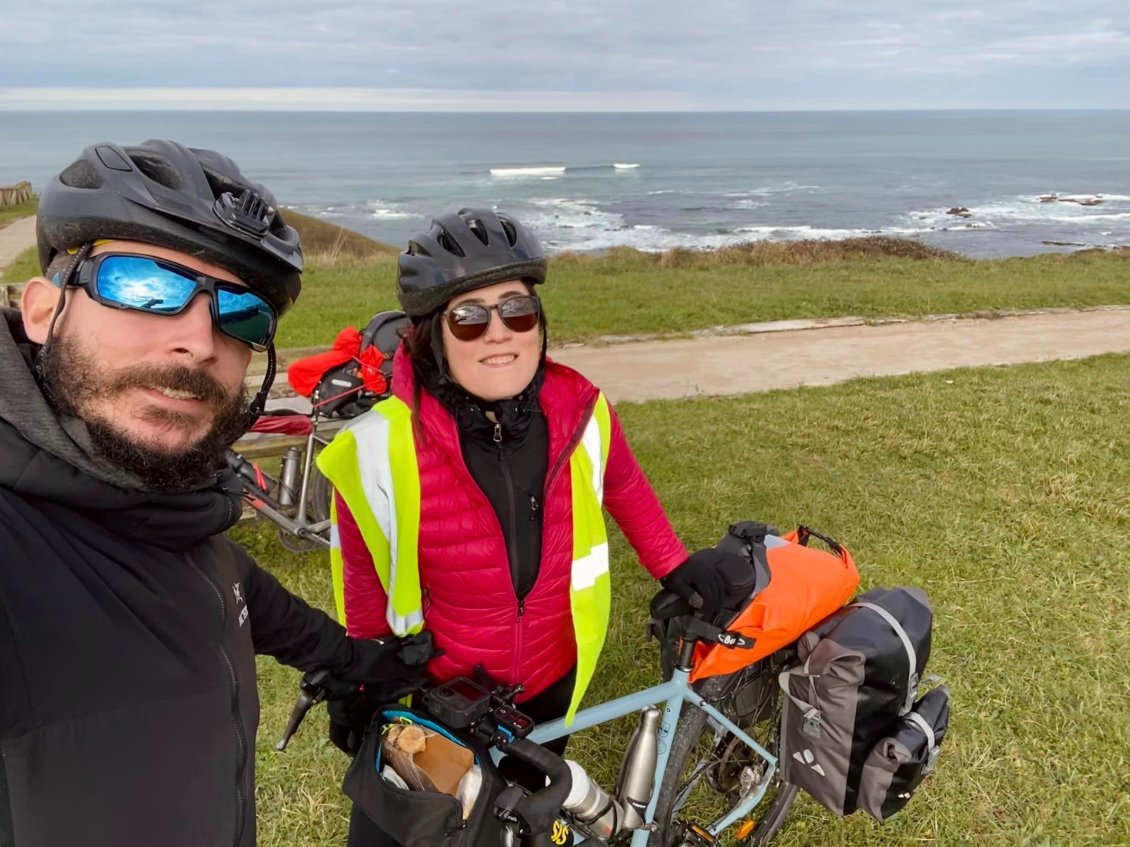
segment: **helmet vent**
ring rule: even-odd
[[[456,255],[462,258],[465,257],[465,253],[458,243],[448,234],[446,230],[442,230],[438,235],[436,239],[439,244],[447,251]]]
[[[100,175],[91,163],[85,159],[78,159],[59,174],[59,179],[62,184],[72,188],[95,189],[100,188],[103,183]]]
[[[511,221],[504,217],[500,216],[499,220],[506,235],[509,246],[513,248],[517,244],[518,238],[516,229]]]
[[[478,239],[484,246],[489,246],[489,239],[487,231],[481,220],[476,218],[467,220],[468,228]]]
[[[162,158],[145,155],[133,150],[130,157],[137,169],[146,177],[154,182],[171,189],[179,191],[182,187],[182,180],[174,167]]]

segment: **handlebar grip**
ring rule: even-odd
[[[541,771],[549,781],[546,787],[521,799],[514,807],[514,813],[535,833],[548,831],[560,814],[562,807],[572,788],[572,778],[570,770],[563,758],[539,745],[525,739],[516,739],[507,745],[505,752]]]

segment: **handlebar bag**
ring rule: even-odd
[[[787,696],[782,712],[781,778],[803,789],[826,808],[842,816],[856,811],[864,763],[880,740],[898,731],[898,721],[912,711],[931,646],[932,611],[925,593],[916,588],[878,589],[868,592],[803,635],[798,643],[798,664],[780,673],[778,682]]]
[[[765,534],[764,541],[770,579],[767,585],[753,597],[726,629],[754,639],[753,649],[738,649],[722,645],[698,644],[690,681],[694,683],[709,677],[733,673],[766,657],[794,642],[807,630],[844,606],[858,587],[859,575],[850,551],[833,540],[804,526],[783,535]],[[808,545],[811,538],[822,539],[832,552]]]
[[[484,844],[493,847],[499,843],[501,826],[492,813],[494,801],[505,787],[505,782],[498,773],[485,746],[477,740],[451,730],[425,714],[402,706],[389,706],[378,710],[361,747],[345,777],[342,789],[360,810],[402,847],[477,847]],[[482,784],[472,808],[465,819],[461,802],[452,795],[438,791],[406,789],[388,780],[382,773],[388,762],[380,743],[388,728],[397,723],[419,725],[472,752],[474,762],[481,770]]]

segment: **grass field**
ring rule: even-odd
[[[35,214],[38,207],[38,198],[33,198],[11,207],[0,209],[0,227],[15,220]]]
[[[680,533],[691,548],[713,544],[732,520],[755,518],[790,527],[802,521],[835,535],[854,549],[864,586],[912,584],[927,589],[937,614],[931,671],[944,676],[954,696],[950,732],[938,769],[905,812],[882,828],[857,815],[842,822],[802,799],[780,838],[781,845],[1039,845],[1045,847],[1130,843],[1130,801],[1125,774],[1130,763],[1130,667],[1125,658],[1130,632],[1130,459],[1124,427],[1130,414],[1129,357],[1109,356],[1076,362],[947,372],[737,398],[654,403],[619,408],[628,434]],[[287,754],[272,751],[295,694],[297,674],[262,658],[263,721],[258,742],[260,843],[267,846],[344,844],[347,809],[338,788],[346,760],[324,738],[324,714],[311,719]],[[657,679],[657,649],[644,639],[645,608],[655,584],[636,566],[622,538],[614,536],[615,622],[589,702],[625,693]],[[267,530],[251,526],[234,531],[287,585],[324,606],[330,603],[325,557],[285,555]],[[623,729],[586,733],[570,748],[600,782],[610,786],[627,732]]]
[[[662,264],[664,257],[619,250],[611,256],[578,259],[567,257],[551,261],[549,282],[539,292],[545,301],[552,343],[587,341],[609,334],[682,333],[713,326],[793,318],[855,315],[869,317],[1066,306],[1130,303],[1130,254],[1095,253],[986,261],[892,258],[815,258],[806,264],[743,264],[731,262],[725,253],[696,255],[692,260]],[[395,264],[392,258],[376,258],[362,262],[312,263],[300,305],[280,325],[280,347],[328,344],[343,325],[362,326],[375,311],[397,307],[394,294]]]
[[[1051,307],[1079,307],[1130,303],[1130,251],[1080,253],[997,260],[968,260],[907,239],[866,238],[849,240],[754,244],[705,252],[676,250],[657,255],[619,248],[601,256],[566,254],[551,259],[548,283],[538,291],[545,301],[552,344],[593,340],[606,335],[647,334],[677,335],[715,326],[797,318],[860,316],[867,318]],[[308,259],[301,301],[280,323],[277,347],[329,346],[343,326],[362,327],[375,312],[398,307],[395,296],[396,249],[349,231],[287,210],[288,219],[300,228]],[[19,282],[39,272],[35,250],[28,250],[3,272],[6,282]]]

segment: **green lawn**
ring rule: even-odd
[[[549,282],[542,287],[552,344],[592,340],[604,335],[657,333],[678,334],[714,326],[807,317],[860,316],[872,318],[1009,309],[1130,304],[1130,251],[1115,253],[1090,252],[997,260],[854,258],[787,263],[771,259],[734,261],[734,252],[653,255],[623,250],[598,258],[568,256],[551,261]],[[378,310],[395,308],[395,257],[378,253],[367,258],[313,256],[307,265],[301,301],[279,324],[278,348],[329,346],[340,329],[350,325],[360,327]],[[6,282],[19,282],[39,272],[35,250],[28,250],[3,273]]]
[[[753,266],[712,261],[710,253],[688,266],[664,266],[660,257],[619,253],[605,258],[551,261],[549,281],[540,291],[545,300],[552,342],[584,341],[608,334],[683,333],[712,326],[805,317],[916,315],[987,310],[1130,303],[1130,254],[1083,254],[988,261],[885,259],[835,261],[812,264]],[[314,261],[304,279],[304,294],[297,307],[280,325],[280,348],[329,344],[343,325],[361,326],[377,311],[395,307],[395,260],[381,257],[365,261],[340,261],[329,266]]]
[[[931,671],[945,676],[954,697],[950,734],[937,771],[904,813],[882,828],[859,815],[842,822],[808,801],[799,802],[781,838],[781,845],[1089,845],[1130,843],[1130,722],[1126,720],[1130,691],[1130,544],[1130,456],[1124,422],[1130,417],[1130,356],[1107,356],[1081,361],[855,381],[835,387],[778,392],[735,399],[707,399],[620,406],[627,433],[683,538],[692,547],[712,544],[732,520],[757,518],[789,527],[803,521],[837,536],[854,550],[864,586],[914,584],[929,592],[937,614]],[[296,690],[297,674],[261,659],[263,715],[259,741],[260,844],[343,845],[347,807],[337,788],[346,760],[324,739],[324,714],[313,717],[285,755],[273,752]],[[616,535],[614,544],[615,622],[590,702],[652,683],[657,678],[657,649],[643,639],[646,603],[654,587]],[[328,568],[324,557],[285,555],[265,529],[246,527],[235,532],[288,586],[328,608]],[[626,733],[622,728],[577,739],[575,754],[603,784],[611,786]]]
[[[33,198],[17,205],[5,208],[0,210],[0,228],[14,220],[33,215],[36,213],[38,206],[38,198],[34,197]]]

